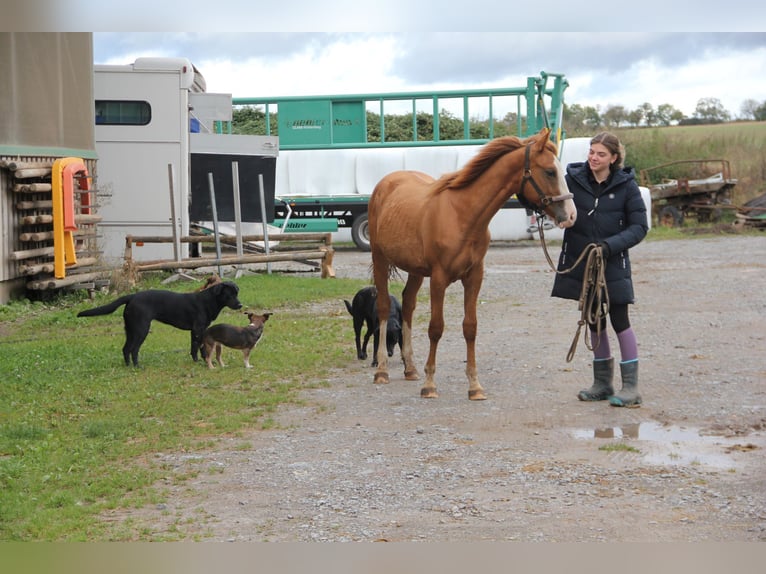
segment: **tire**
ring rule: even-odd
[[[355,218],[352,224],[351,232],[352,240],[360,250],[369,252],[371,249],[370,244],[368,218],[367,212],[364,212]]]
[[[671,205],[666,205],[659,211],[658,218],[658,225],[666,227],[680,227],[683,222],[683,215],[677,208]]]

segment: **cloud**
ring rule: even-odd
[[[766,33],[639,33],[527,32],[263,33],[184,33],[94,34],[95,63],[128,63],[140,55],[189,57],[205,76],[209,90],[244,96],[310,95],[521,86],[541,71],[566,74],[570,85],[566,95],[566,102],[594,106],[623,105],[631,109],[647,101],[655,106],[668,102],[691,116],[698,98],[716,97],[736,116],[744,99],[766,100]]]
[[[58,31],[164,32],[202,29],[221,34],[240,32],[296,32],[310,30],[375,33],[397,31],[416,34],[435,31],[509,32],[520,33],[528,30],[560,33],[571,32],[590,32],[598,36],[606,31],[623,33],[638,29],[653,32],[729,31],[733,32],[766,30],[766,13],[750,0],[729,0],[724,4],[717,0],[643,0],[639,3],[615,3],[595,5],[567,0],[549,0],[545,2],[498,2],[494,0],[472,0],[468,4],[439,0],[332,0],[321,2],[314,0],[284,0],[274,3],[254,3],[249,0],[186,0],[182,3],[137,0],[115,7],[98,0],[25,0],[26,12],[34,15],[31,24],[43,22],[45,26],[56,26]]]

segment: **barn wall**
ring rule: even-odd
[[[56,159],[63,157],[79,157],[87,162],[92,176],[96,161],[93,88],[93,53],[91,33],[32,33],[0,32],[0,166],[12,162],[37,163],[50,166]],[[22,231],[31,231],[20,224],[22,213],[17,207],[20,198],[12,189],[18,181],[11,169],[0,167],[0,304],[6,303],[13,296],[22,293],[28,281],[36,278],[20,275],[20,262],[9,259],[12,252],[40,247],[18,240]]]

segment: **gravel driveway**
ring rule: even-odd
[[[492,246],[488,254],[479,310],[478,369],[489,400],[468,401],[462,334],[462,288],[455,284],[447,291],[447,328],[437,355],[438,400],[420,399],[420,382],[405,382],[399,360],[393,361],[389,385],[373,385],[370,363],[357,361],[350,339],[348,367],[334,374],[324,387],[303,392],[304,405],[284,408],[278,416],[279,428],[221,441],[207,453],[158,453],[156,458],[180,475],[199,470],[195,478],[176,483],[169,472],[167,503],[138,510],[122,510],[104,519],[130,523],[131,530],[150,532],[152,537],[242,541],[468,541],[491,540],[548,541],[766,541],[766,297],[766,237],[727,235],[713,238],[644,242],[632,251],[637,299],[630,313],[639,341],[642,408],[623,409],[576,400],[577,391],[591,384],[590,355],[582,341],[571,364],[565,360],[579,317],[576,303],[549,298],[553,278],[537,241]],[[335,253],[337,277],[368,277],[369,254],[349,250]],[[417,308],[414,347],[421,371],[426,358],[428,307]],[[341,304],[322,311],[351,321]]]

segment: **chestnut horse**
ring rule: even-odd
[[[459,171],[445,175],[436,180],[424,173],[412,171],[398,171],[388,174],[376,186],[369,200],[368,218],[374,283],[377,288],[377,308],[380,332],[385,336],[390,304],[388,281],[397,268],[408,273],[402,297],[404,375],[406,380],[418,380],[419,376],[413,360],[412,337],[412,321],[417,295],[425,277],[430,277],[431,318],[428,330],[430,349],[425,368],[426,379],[420,395],[425,398],[438,397],[434,380],[437,347],[444,330],[443,304],[447,287],[459,279],[464,289],[464,317],[462,327],[467,349],[466,374],[469,381],[469,400],[484,400],[486,396],[478,380],[475,356],[475,342],[477,330],[477,301],[484,274],[484,260],[490,241],[489,222],[512,195],[517,194],[523,204],[545,211],[561,228],[573,225],[576,217],[575,207],[568,190],[555,145],[549,139],[549,130],[545,129],[530,138],[504,137],[491,140]],[[389,383],[386,348],[382,344],[378,351],[374,383]]]

